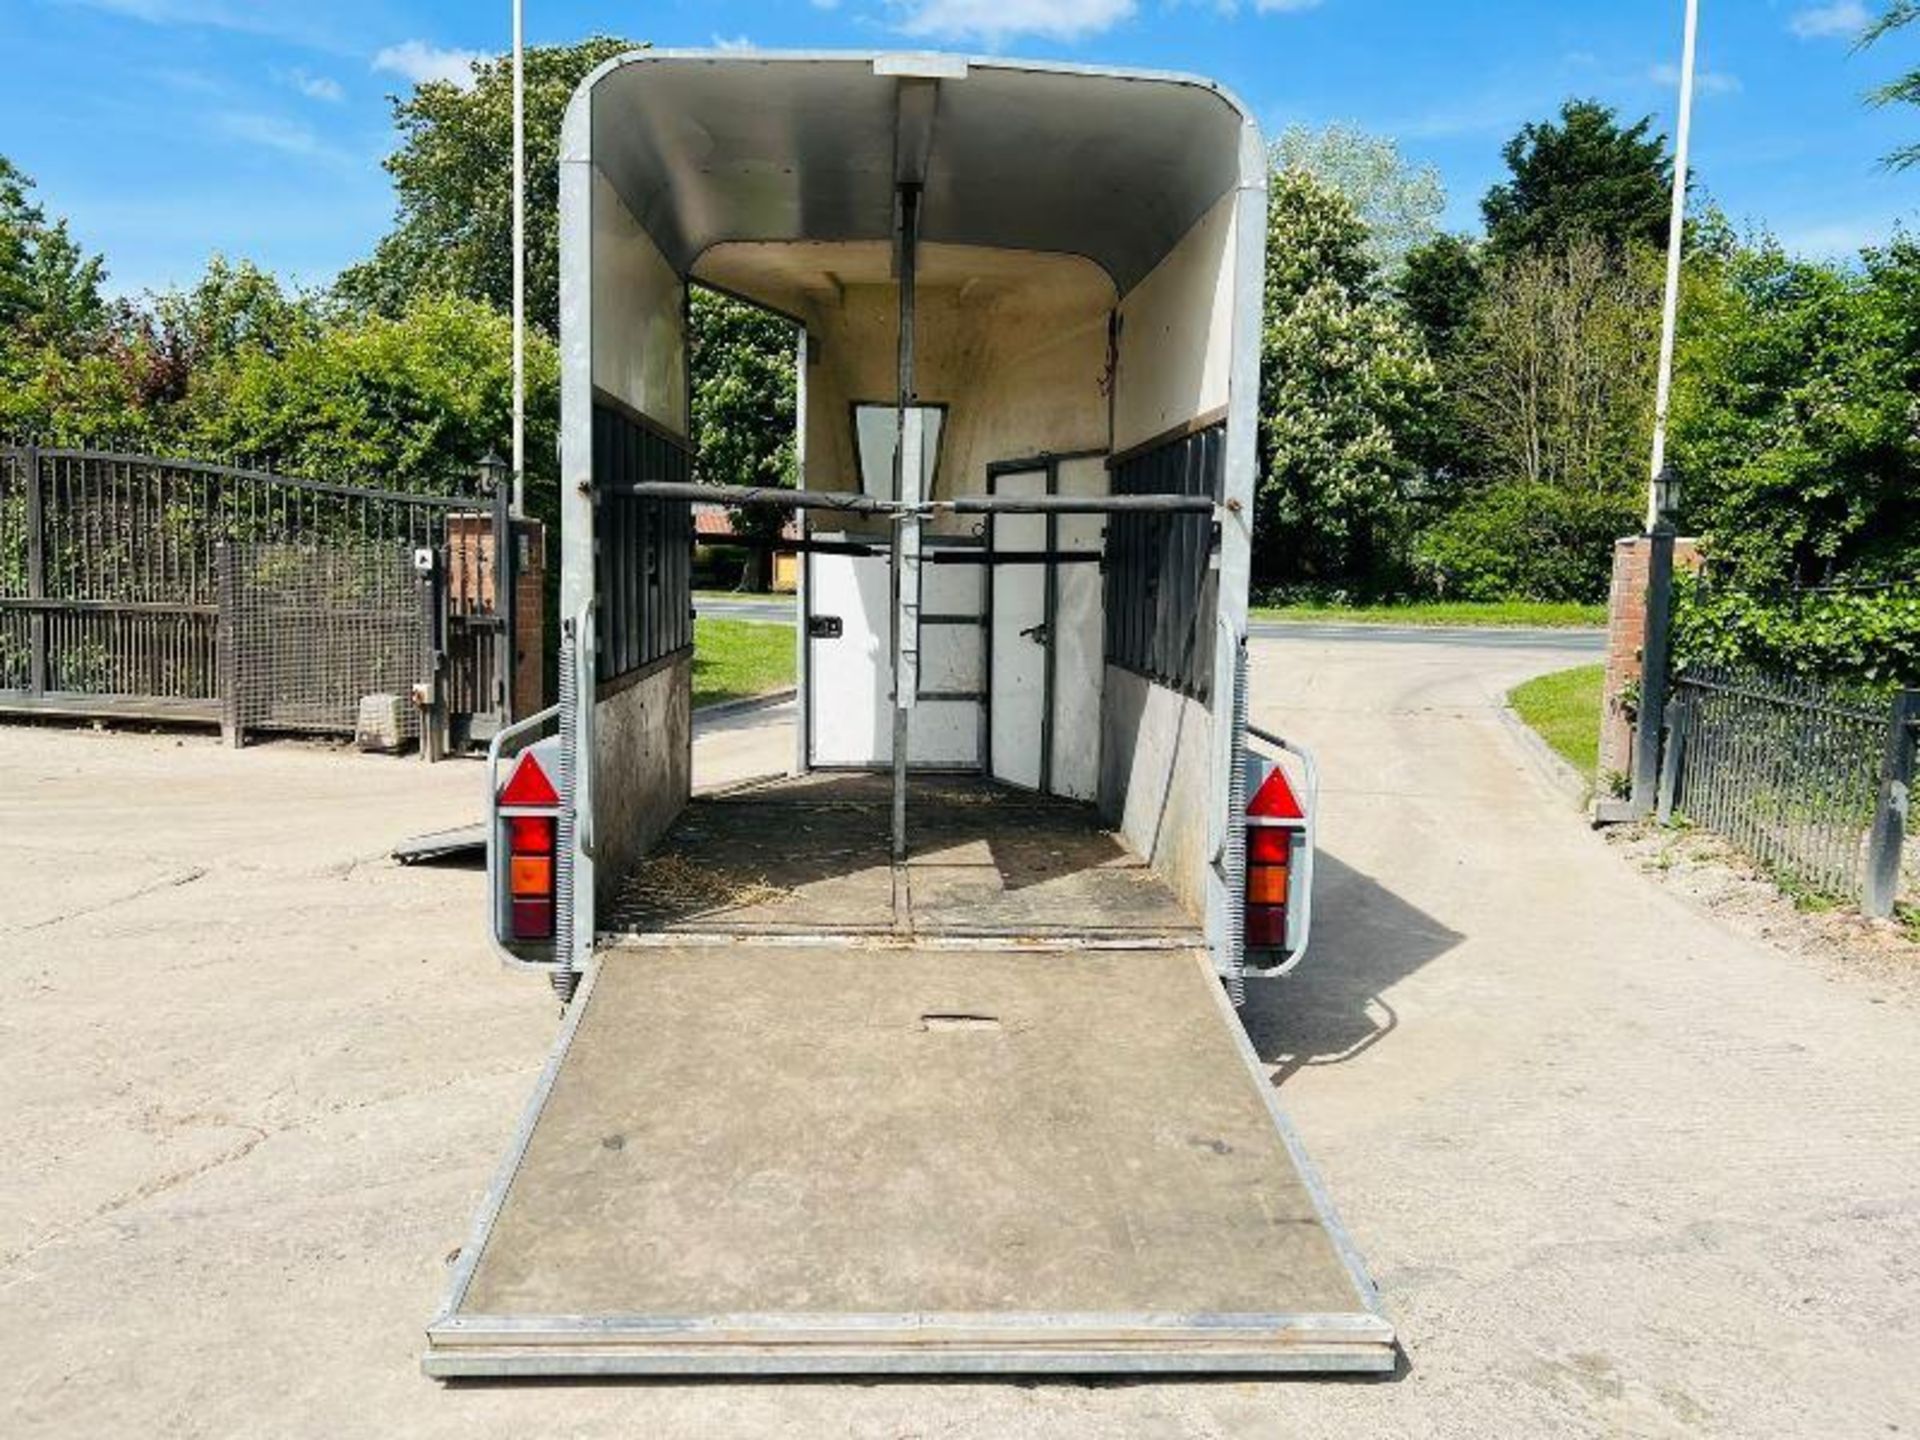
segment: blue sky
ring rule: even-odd
[[[70,216],[81,242],[107,254],[117,292],[190,282],[214,251],[252,259],[304,283],[321,283],[368,250],[391,218],[392,196],[379,162],[392,142],[387,96],[425,75],[461,73],[464,56],[508,44],[508,0],[0,0],[0,150],[36,179],[49,210]],[[1568,95],[1591,95],[1671,128],[1682,0],[851,0],[684,0],[646,5],[595,0],[527,0],[529,42],[564,42],[597,30],[670,45],[752,44],[764,48],[955,48],[1196,71],[1226,82],[1272,127],[1346,120],[1399,139],[1412,159],[1438,167],[1449,189],[1451,224],[1472,228],[1480,194],[1500,174],[1499,147],[1521,122],[1548,114]],[[1765,225],[1798,250],[1845,255],[1920,219],[1920,174],[1885,173],[1878,158],[1920,134],[1920,110],[1869,111],[1860,98],[1872,85],[1920,61],[1920,33],[1853,54],[1851,38],[1878,0],[1703,0],[1703,90],[1696,126],[1699,179],[1738,222]]]

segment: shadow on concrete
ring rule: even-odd
[[[1397,1026],[1398,1016],[1384,996],[1395,984],[1455,947],[1464,937],[1402,899],[1370,877],[1322,849],[1317,858],[1314,919],[1310,952],[1295,973],[1274,979],[1250,979],[1242,1020],[1261,1059],[1277,1067],[1274,1083],[1281,1086],[1302,1068],[1345,1063],[1386,1040]]]

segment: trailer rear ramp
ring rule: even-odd
[[[456,1267],[445,1310],[430,1326],[424,1368],[433,1376],[661,1374],[1388,1371],[1395,1336],[1284,1117],[1203,951],[1185,946],[981,950],[962,941],[853,939],[814,945],[673,937],[662,943],[601,950]]]

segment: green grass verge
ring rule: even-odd
[[[1607,620],[1606,606],[1563,602],[1506,601],[1502,602],[1420,602],[1367,606],[1347,606],[1302,602],[1284,605],[1255,607],[1252,612],[1256,618],[1383,625],[1488,627],[1493,628],[1572,628],[1603,627]]]
[[[795,633],[791,625],[717,619],[696,619],[693,677],[693,704],[696,708],[725,701],[746,698],[790,687],[794,685]]]
[[[1525,722],[1592,784],[1597,775],[1601,703],[1605,666],[1595,664],[1553,673],[1522,684],[1509,694],[1509,703]]]

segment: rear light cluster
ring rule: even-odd
[[[1247,807],[1245,941],[1251,950],[1284,950],[1287,944],[1287,923],[1296,839],[1304,830],[1305,815],[1284,772],[1276,767],[1266,778]]]
[[[497,802],[504,814],[508,876],[509,932],[514,941],[549,941],[555,937],[555,864],[558,794],[535,757],[529,752],[522,755]]]

